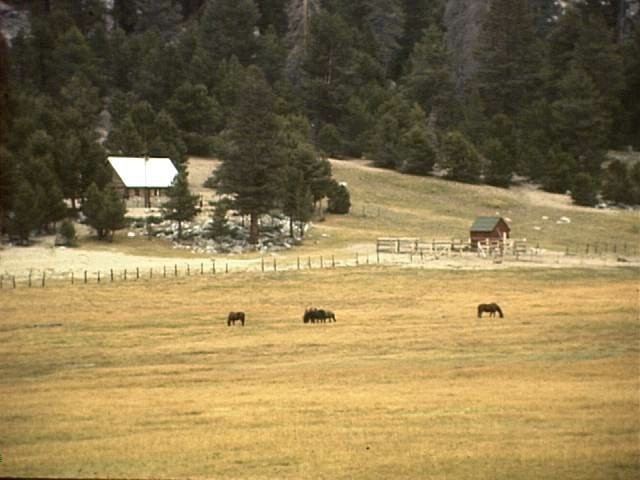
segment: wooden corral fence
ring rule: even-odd
[[[377,253],[407,254],[411,254],[443,256],[470,250],[471,246],[470,242],[459,239],[435,239],[427,240],[415,238],[406,238],[382,237],[377,239],[376,244],[376,249]]]
[[[447,256],[475,250],[478,255],[482,257],[489,257],[502,256],[506,254],[510,254],[516,256],[524,255],[527,251],[527,244],[526,240],[509,239],[499,240],[487,240],[483,242],[479,242],[476,249],[473,248],[470,240],[454,239],[435,239],[427,240],[414,238],[394,237],[382,237],[377,239],[376,244],[376,253],[402,254],[443,256]]]

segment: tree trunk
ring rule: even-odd
[[[182,239],[182,222],[180,221],[178,221],[178,239]]]
[[[289,224],[290,230],[290,237],[293,238],[294,238],[294,222],[292,217],[290,217],[290,226]]]
[[[258,216],[256,212],[250,212],[250,230],[249,243],[255,246],[258,242],[258,228],[259,230],[258,221]]]

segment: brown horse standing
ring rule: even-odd
[[[489,313],[490,317],[495,317],[496,311],[502,319],[504,316],[502,311],[498,304],[494,303],[489,304],[479,304],[477,308],[478,314],[478,318],[482,318],[482,313],[485,312]]]
[[[240,321],[242,326],[246,325],[245,324],[245,313],[243,312],[230,312],[228,316],[227,323],[228,326],[235,325],[235,321]]]

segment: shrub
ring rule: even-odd
[[[348,214],[351,207],[350,194],[345,184],[339,184],[329,193],[328,212],[336,214]]]

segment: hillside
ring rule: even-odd
[[[587,243],[613,246],[636,245],[640,232],[638,211],[602,210],[574,206],[567,196],[542,192],[530,186],[514,187],[508,190],[479,185],[470,185],[429,177],[419,177],[371,167],[364,161],[331,160],[336,180],[346,182],[351,193],[352,209],[349,215],[326,215],[324,221],[315,220],[301,246],[274,254],[283,261],[295,262],[295,257],[328,256],[353,260],[355,254],[374,255],[376,238],[384,236],[414,237],[424,239],[468,238],[468,229],[476,216],[499,214],[511,220],[513,238],[526,238],[529,246],[564,252],[568,245],[573,253],[584,249]],[[117,235],[114,243],[94,242],[87,232],[76,249],[53,248],[53,237],[46,237],[30,248],[6,247],[0,251],[0,273],[23,276],[30,272],[48,271],[50,276],[56,273],[74,271],[79,275],[84,269],[91,272],[140,267],[146,269],[188,262],[208,262],[214,258],[235,268],[244,268],[261,260],[258,253],[232,256],[195,254],[187,250],[175,249],[170,241],[157,239],[150,241],[140,237],[130,238],[126,229]],[[194,191],[203,192],[200,185],[218,163],[214,160],[195,158],[190,163],[191,185]],[[132,214],[138,216],[144,214],[142,210]]]
[[[638,211],[602,210],[574,206],[568,196],[543,192],[531,186],[517,186],[507,190],[483,185],[471,185],[447,181],[432,177],[409,176],[386,170],[371,168],[360,162],[350,162],[333,160],[335,178],[347,182],[352,193],[353,212],[347,217],[330,217],[326,223],[317,226],[317,231],[332,230],[336,241],[349,242],[371,241],[378,236],[412,236],[422,238],[468,238],[468,229],[476,216],[497,214],[511,219],[512,237],[527,239],[529,243],[550,249],[565,249],[567,245],[603,243],[637,243],[640,232]],[[562,217],[569,217],[570,223],[557,223]]]

